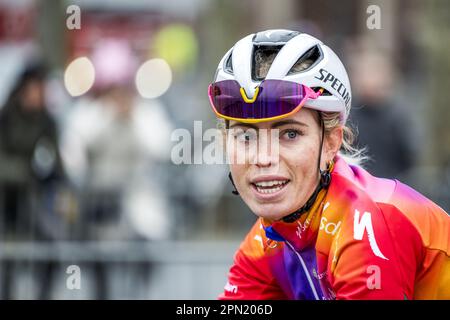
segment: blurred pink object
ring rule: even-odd
[[[95,82],[94,86],[99,89],[104,89],[113,86],[120,86],[129,85],[133,80],[137,67],[137,58],[133,53],[129,44],[125,41],[117,39],[106,39],[100,41],[94,48],[92,55],[92,60],[95,70]]]

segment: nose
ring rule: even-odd
[[[258,142],[255,163],[255,165],[261,168],[266,168],[274,166],[278,164],[279,158],[279,151],[278,144],[277,133],[272,130],[260,129]]]
[[[266,153],[258,152],[257,158],[255,164],[259,167],[263,168],[266,167],[270,167],[272,164],[272,160],[270,154]]]

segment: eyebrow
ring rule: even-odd
[[[248,123],[246,123],[237,122],[229,126],[230,129],[236,127],[243,127],[252,128],[256,130],[260,129],[256,126]]]
[[[283,120],[275,123],[270,127],[273,128],[279,127],[285,125],[294,124],[306,127],[308,127],[308,125],[302,122],[291,119],[286,119],[288,120]]]
[[[276,122],[271,126],[272,129],[275,128],[285,125],[289,125],[294,124],[306,127],[308,127],[308,125],[302,122],[297,121],[292,119],[286,119],[288,120],[284,120]],[[255,125],[247,123],[246,123],[237,122],[229,126],[229,128],[240,127],[244,127],[251,128],[256,130],[260,129]]]

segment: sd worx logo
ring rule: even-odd
[[[319,76],[314,77],[324,83],[331,82],[331,86],[342,98],[345,102],[345,103],[348,107],[348,105],[351,99],[350,93],[343,83],[336,77],[325,69],[321,68],[319,71]]]
[[[340,227],[342,222],[340,221],[336,222],[338,223],[328,222],[328,221],[326,217],[322,217],[320,221],[320,226],[319,230],[324,230],[326,234],[329,234],[334,236],[336,234]]]

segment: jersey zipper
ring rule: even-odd
[[[292,244],[287,241],[286,242],[290,248],[296,255],[298,259],[299,260],[305,274],[314,296],[316,300],[320,300],[313,282],[310,275],[309,270],[308,270],[304,261],[300,254],[300,253],[297,252],[292,245]]]

